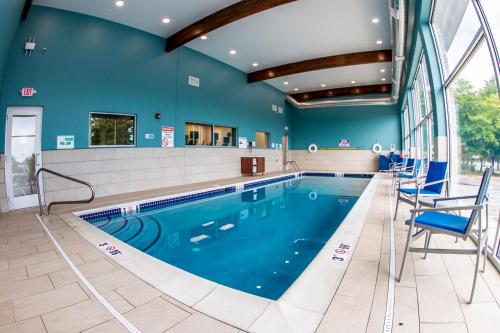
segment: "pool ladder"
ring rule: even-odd
[[[285,173],[288,173],[290,171],[289,167],[292,167],[295,173],[296,172],[301,172],[301,170],[297,162],[293,160],[288,160],[290,161],[286,161],[284,165]]]
[[[52,207],[56,205],[69,204],[74,204],[89,203],[93,201],[95,197],[95,190],[93,186],[89,183],[82,180],[65,175],[46,168],[40,168],[36,174],[36,180],[37,192],[39,204],[40,216],[46,215],[49,216]],[[82,200],[57,201],[52,201],[47,207],[47,214],[45,214],[44,209],[43,203],[45,202],[45,195],[43,192],[43,202],[42,199],[42,195],[40,187],[40,175],[44,172],[78,183],[87,186],[91,190],[91,194],[90,198]]]

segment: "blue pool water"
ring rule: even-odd
[[[278,299],[309,264],[342,222],[368,183],[370,179],[320,177],[308,177],[272,184],[262,187],[233,193],[189,203],[124,217],[118,217],[92,223],[97,227],[136,248],[172,265],[212,281],[243,291],[271,299]]]

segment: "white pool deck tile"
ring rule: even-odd
[[[337,231],[299,278],[278,301],[272,301],[225,287],[185,272],[138,251],[74,216],[70,212],[159,196],[239,182],[242,178],[100,198],[90,205],[61,209],[47,222],[50,230],[82,272],[114,307],[143,332],[253,332],[291,333],[314,332],[381,332],[384,324],[387,297],[390,230],[389,188],[390,180],[384,175],[377,175]],[[34,217],[35,209],[0,215],[0,332],[122,332],[126,331],[80,282],[55,249]],[[489,262],[486,271],[480,275],[473,304],[466,304],[472,281],[473,257],[430,254],[424,261],[421,254],[413,254],[409,260],[401,283],[396,283],[393,332],[439,332],[500,332],[500,275]],[[396,261],[398,272],[407,230],[402,221],[409,216],[409,206],[402,205],[395,225]],[[444,236],[434,236],[430,246],[469,247],[471,243]],[[106,241],[122,250],[122,255],[110,256],[97,246]],[[340,243],[351,245],[342,262],[335,262],[332,258]]]

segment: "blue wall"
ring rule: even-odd
[[[292,149],[306,149],[309,144],[313,142],[317,144],[320,148],[333,148],[338,147],[338,139],[349,139],[351,147],[363,149],[372,149],[373,144],[378,140],[384,150],[390,150],[390,144],[396,144],[396,149],[401,149],[401,138],[400,113],[398,105],[390,105],[388,106],[355,106],[328,108],[308,109],[299,110],[294,108],[292,112],[292,126],[293,130]]]
[[[281,142],[287,115],[272,112],[271,105],[285,106],[284,94],[264,83],[247,85],[245,73],[185,47],[170,53],[164,52],[164,39],[121,25],[92,17],[44,7],[33,6],[28,20],[20,25],[13,42],[5,73],[5,83],[0,104],[2,120],[7,106],[28,105],[40,105],[44,107],[42,148],[47,150],[56,148],[56,135],[75,135],[76,148],[88,148],[88,116],[91,111],[137,114],[137,146],[160,146],[160,126],[176,126],[175,146],[184,146],[184,121],[206,122],[237,127],[239,136],[246,136],[251,140],[255,140],[255,130],[271,131],[271,142]],[[23,46],[30,35],[37,39],[37,48],[31,57],[24,57]],[[34,87],[38,92],[33,98],[22,98],[19,94],[20,87]],[[188,74],[201,78],[201,87],[197,88],[188,85]],[[155,133],[155,140],[147,140],[143,137],[147,133]],[[0,152],[4,152],[4,135],[0,135]],[[163,114],[161,121],[154,118],[156,112]],[[0,125],[0,133],[4,132],[4,121]]]
[[[1,94],[4,76],[4,71],[7,61],[12,42],[18,26],[25,0],[1,0],[0,3],[0,92]]]

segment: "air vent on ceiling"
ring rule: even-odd
[[[200,85],[200,79],[196,77],[192,76],[189,76],[188,81],[189,85],[197,87],[201,86]]]

